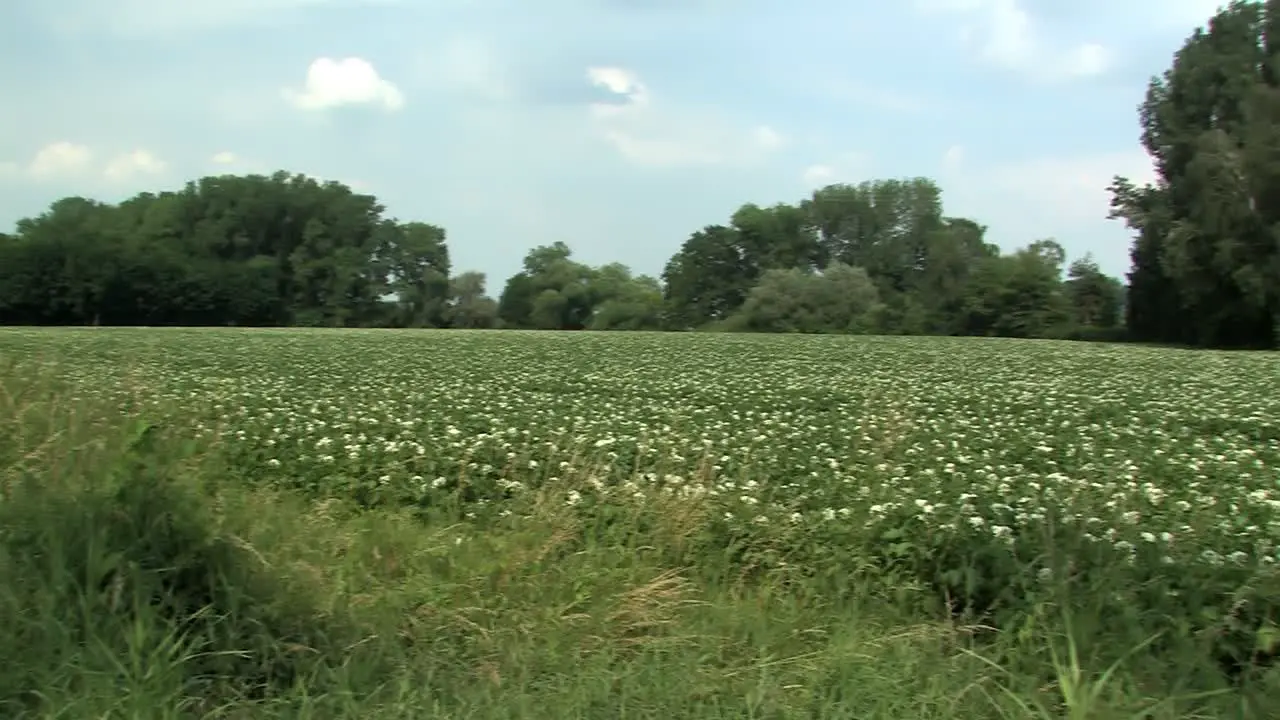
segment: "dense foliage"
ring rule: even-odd
[[[667,322],[673,329],[716,324],[725,329],[809,332],[865,332],[920,335],[995,335],[1011,337],[1058,337],[1116,335],[1123,289],[1087,256],[1071,264],[1068,281],[1062,279],[1066,256],[1060,244],[1044,239],[1008,255],[984,240],[985,227],[969,219],[948,217],[943,213],[941,191],[932,180],[918,178],[827,186],[796,205],[742,206],[726,226],[709,226],[691,236],[664,269]]]
[[[57,201],[40,217],[19,221],[15,236],[0,238],[0,316],[5,323],[141,325],[439,325],[457,310],[470,322],[476,310],[474,278],[459,278],[455,289],[465,295],[451,303],[450,262],[443,229],[423,223],[400,223],[387,218],[374,197],[353,193],[347,186],[279,172],[272,176],[207,177],[176,192],[144,193],[115,206],[74,197]],[[382,300],[391,292],[398,300],[392,304]]]
[[[1157,182],[1140,187],[1121,177],[1112,185],[1113,212],[1137,231],[1129,280],[1128,325],[1134,339],[1202,345],[1276,347],[1280,333],[1280,1],[1234,2],[1189,37],[1165,75],[1152,81],[1141,109],[1142,143],[1156,164]]]

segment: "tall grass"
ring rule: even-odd
[[[705,531],[715,520],[696,500],[650,498],[591,516],[564,504],[565,487],[542,485],[505,518],[478,523],[457,508],[427,516],[393,508],[363,509],[343,498],[315,498],[256,484],[227,462],[215,435],[194,443],[184,431],[181,407],[145,414],[76,397],[48,366],[35,363],[0,367],[0,716],[20,718],[746,718],[1189,718],[1266,717],[1276,684],[1230,685],[1182,645],[1124,635],[1065,596],[1099,589],[1061,587],[1063,601],[1040,604],[1020,625],[991,628],[930,608],[931,590],[912,577],[834,561],[823,566],[788,561],[791,539],[766,535],[744,551]]]

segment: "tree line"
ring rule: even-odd
[[[531,249],[494,301],[480,272],[453,273],[445,230],[435,225],[391,219],[373,196],[357,193],[343,184],[280,172],[273,175],[207,176],[173,192],[142,193],[115,206],[74,196],[60,200],[38,217],[20,220],[13,235],[0,236],[0,323],[58,325],[188,325],[675,330],[706,328],[759,332],[953,334],[1053,337],[1118,331],[1123,288],[1086,257],[1072,264],[1063,280],[1064,251],[1053,241],[1039,241],[1010,255],[983,240],[984,228],[974,221],[943,216],[939,187],[925,178],[827,186],[796,205],[742,206],[726,224],[695,231],[668,262],[660,278],[634,274],[621,263],[594,267],[578,262],[563,242]]]
[[[1280,0],[1232,3],[1189,37],[1164,76],[1152,80],[1139,113],[1144,146],[1156,163],[1156,182],[1141,186],[1118,176],[1112,186],[1112,214],[1135,230],[1127,283],[1105,275],[1089,255],[1068,263],[1062,246],[1046,238],[1006,254],[988,241],[981,222],[944,213],[941,189],[929,178],[888,179],[823,187],[796,203],[742,206],[725,221],[692,232],[655,278],[615,263],[596,267],[578,262],[563,242],[533,248],[494,300],[481,272],[454,273],[443,227],[389,218],[377,199],[337,183],[291,174],[204,177],[174,192],[143,193],[116,205],[70,196],[0,237],[0,324],[194,325],[672,330],[965,335],[1131,340],[1207,346],[1276,347],[1280,337],[1280,69]]]

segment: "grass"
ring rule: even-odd
[[[1276,357],[984,341],[422,333],[156,331],[4,331],[0,342],[0,711],[5,717],[234,718],[1247,718],[1275,716],[1276,670],[1259,667],[1234,677],[1220,671],[1211,632],[1248,615],[1249,642],[1265,641],[1271,608],[1249,589],[1270,589],[1265,540],[1279,533],[1265,496],[1245,507],[1280,466],[1267,383]],[[1189,497],[1193,510],[1143,511],[1132,554],[1073,532],[1072,515],[1123,523],[1119,484],[1033,504],[1009,544],[957,534],[941,510],[962,494],[1004,493],[1016,507],[1030,482],[1048,487],[1054,473],[1096,481],[1132,466],[1163,493],[1159,508]],[[946,602],[957,588],[984,592],[992,585],[1017,588],[1021,600],[958,614]],[[998,479],[937,480],[966,453],[985,459]],[[1147,557],[1138,534],[1168,527],[1186,540]],[[1158,573],[1163,557],[1204,582],[1204,597]],[[1179,446],[1202,461],[1189,478],[1166,462]],[[1252,537],[1253,561],[1214,563],[1239,549],[1236,537]],[[1236,510],[1198,509],[1205,484]],[[1068,431],[1058,426],[1064,411],[1085,419]],[[986,429],[967,428],[968,412],[986,416]],[[1230,495],[1219,473],[1230,471],[1241,496]],[[376,442],[410,445],[371,457]],[[1116,617],[1117,601],[1141,615]],[[970,363],[1007,359],[982,371]]]

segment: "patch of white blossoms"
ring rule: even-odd
[[[489,505],[543,483],[567,485],[563,501],[571,505],[661,494],[714,505],[716,517],[741,524],[859,528],[909,519],[930,533],[985,534],[1003,542],[1054,521],[1076,524],[1088,539],[1134,555],[1148,550],[1165,559],[1193,557],[1210,564],[1276,563],[1280,528],[1280,359],[1274,354],[1226,354],[1002,340],[618,334],[246,331],[159,331],[65,334],[59,342],[83,345],[62,370],[89,392],[123,392],[125,376],[144,378],[143,402],[180,406],[199,418],[199,432],[220,434],[263,478],[340,493],[366,488],[416,503],[468,489]]]

